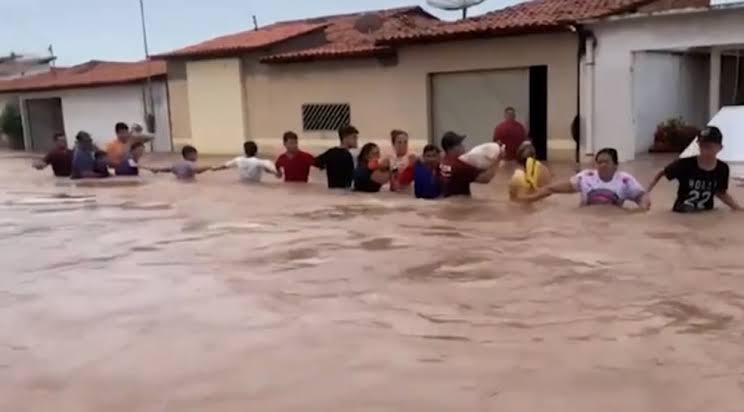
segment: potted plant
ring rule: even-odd
[[[22,121],[19,109],[15,104],[7,104],[0,116],[0,132],[7,136],[10,149],[17,150],[24,150]]]
[[[653,153],[677,153],[681,152],[698,136],[700,129],[692,125],[688,125],[681,117],[676,118],[671,118],[659,124],[654,135],[654,142],[649,151]]]

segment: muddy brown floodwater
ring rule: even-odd
[[[171,176],[144,176],[142,184],[113,187],[78,186],[31,169],[25,156],[3,153],[0,164],[0,412],[125,412],[364,411],[741,412],[744,408],[744,219],[723,209],[695,217],[670,214],[673,186],[662,182],[649,215],[602,208],[579,209],[577,196],[556,197],[527,209],[506,204],[506,172],[488,187],[478,187],[473,201],[426,202],[386,193],[375,196],[327,193],[318,174],[308,187],[282,185],[270,176],[263,185],[240,185],[232,172],[205,174],[194,184],[177,183]],[[645,182],[662,160],[636,162],[625,167]],[[569,176],[569,167],[558,168],[560,176]]]

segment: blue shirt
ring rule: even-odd
[[[416,198],[429,199],[435,199],[440,197],[442,193],[441,185],[441,181],[437,173],[429,168],[423,163],[419,161],[416,164],[414,170],[414,189]]]
[[[354,172],[353,179],[354,191],[362,192],[375,193],[380,191],[382,185],[372,180],[372,171],[365,165],[358,165]]]
[[[85,172],[90,172],[94,171],[96,164],[94,157],[94,153],[91,151],[86,151],[76,147],[73,153],[71,179],[78,179],[82,178]]]
[[[117,176],[135,176],[139,175],[138,165],[136,161],[131,154],[127,154],[123,161],[116,167],[115,172]]]

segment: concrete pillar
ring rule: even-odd
[[[709,119],[713,117],[720,109],[720,100],[721,54],[721,50],[717,48],[711,48],[710,55],[709,93]]]

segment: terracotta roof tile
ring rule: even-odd
[[[334,16],[327,18],[328,26],[325,30],[326,39],[328,43],[321,46],[276,54],[264,57],[261,61],[269,63],[303,61],[319,59],[330,59],[342,57],[363,57],[387,54],[393,52],[391,48],[377,44],[379,38],[405,29],[424,28],[440,21],[418,7],[409,8],[385,10],[340,16]]]
[[[0,92],[9,92],[32,91],[68,88],[101,86],[136,82],[144,80],[148,77],[164,76],[166,72],[165,62],[156,61],[124,62],[94,61],[66,68],[53,68],[47,72],[0,82]]]
[[[433,41],[451,38],[461,38],[488,35],[513,34],[558,29],[585,19],[597,18],[620,13],[630,12],[655,0],[531,0],[472,18],[455,22],[442,22],[422,28],[404,29],[380,39],[381,44],[391,44],[412,41]]]
[[[279,22],[262,28],[219,37],[177,50],[155,56],[155,58],[181,58],[239,54],[245,52],[265,48],[313,32],[323,30],[325,36],[326,44],[265,57],[263,61],[270,62],[303,60],[321,58],[334,58],[347,56],[372,55],[389,52],[389,48],[376,45],[376,40],[383,35],[395,33],[405,28],[423,27],[439,20],[416,6],[317,17],[299,20]]]
[[[159,58],[193,57],[231,54],[245,52],[269,46],[326,27],[324,23],[294,22],[282,24],[274,24],[255,30],[250,30],[219,37],[173,51],[153,56]]]

